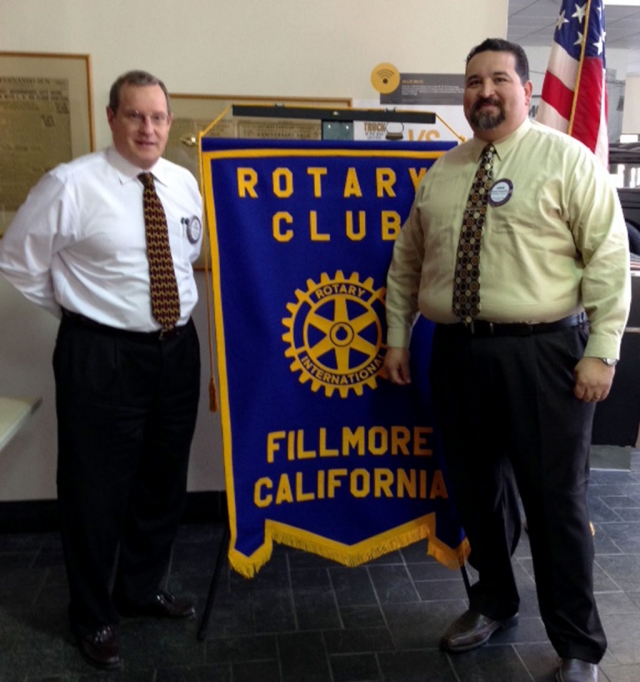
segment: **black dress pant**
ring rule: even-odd
[[[64,316],[58,335],[54,356],[58,429],[58,468],[57,479],[62,539],[70,592],[69,611],[73,632],[80,637],[103,625],[119,621],[114,599],[128,605],[143,604],[154,596],[165,575],[185,498],[190,446],[195,427],[200,385],[199,339],[191,320],[178,335],[161,340],[150,335],[121,332]]]
[[[447,466],[453,489],[455,503],[471,546],[470,563],[479,571],[479,580],[471,589],[470,608],[498,620],[517,613],[519,600],[510,559],[509,472],[513,470],[527,519],[540,612],[551,642],[560,656],[598,663],[606,649],[606,641],[594,600],[592,575],[594,554],[586,497],[589,474],[588,462],[594,405],[578,400],[573,393],[575,364],[581,359],[588,336],[588,326],[582,325],[529,336],[474,337],[454,326],[438,325],[435,332],[431,364],[431,384],[438,423],[442,431]]]

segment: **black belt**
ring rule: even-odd
[[[574,327],[587,323],[587,317],[584,312],[576,315],[569,316],[553,322],[532,324],[522,323],[495,323],[482,320],[476,320],[471,323],[445,324],[439,324],[438,328],[449,333],[460,335],[481,337],[504,336],[526,336],[554,332],[566,328]]]
[[[81,314],[62,308],[63,317],[71,322],[99,330],[106,334],[138,341],[149,342],[155,342],[169,339],[180,335],[187,327],[191,320],[185,325],[173,328],[168,330],[162,329],[150,332],[144,332],[132,331],[116,328],[99,323]]]

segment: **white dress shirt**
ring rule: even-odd
[[[151,313],[150,288],[143,209],[143,186],[136,176],[144,170],[133,166],[112,147],[58,166],[43,176],[19,210],[0,243],[0,273],[29,299],[60,317],[61,307],[111,327],[146,332],[158,330],[160,326]],[[180,325],[187,323],[197,300],[197,293],[192,264],[199,255],[202,238],[202,203],[197,184],[189,171],[162,158],[149,170],[154,176],[157,193],[164,207],[181,305]]]

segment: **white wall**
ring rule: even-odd
[[[625,105],[623,115],[622,132],[625,134],[640,134],[640,76],[631,76],[626,79],[625,96]]]
[[[402,72],[462,73],[464,59],[470,47],[490,35],[506,35],[508,0],[457,0],[453,2],[428,2],[424,0],[271,0],[155,0],[113,0],[105,3],[85,0],[2,0],[0,7],[0,45],[3,50],[86,53],[92,56],[98,146],[108,143],[108,129],[101,113],[107,101],[107,90],[117,75],[132,68],[147,69],[164,79],[170,91],[188,93],[370,98],[374,93],[369,81],[371,70],[380,62],[391,62]]]
[[[402,72],[463,73],[467,51],[488,36],[506,36],[508,0],[457,0],[453,2],[417,0],[270,0],[154,0],[114,0],[104,3],[86,0],[2,0],[0,7],[0,50],[11,51],[91,54],[97,147],[108,145],[110,138],[104,115],[108,90],[117,75],[132,68],[146,69],[162,78],[173,93],[372,98],[377,96],[369,82],[372,69],[381,62],[391,62]],[[54,396],[50,364],[57,323],[13,292],[6,283],[0,281],[0,395],[42,395],[43,405],[26,427],[0,455],[0,501],[55,498],[55,437]],[[223,489],[219,419],[206,411],[207,377],[207,336],[203,276],[198,275],[202,299],[195,316],[203,347],[203,396],[189,476],[189,490]]]

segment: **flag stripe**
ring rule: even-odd
[[[562,82],[569,89],[574,90],[578,76],[579,66],[579,62],[571,57],[562,46],[555,42],[552,45],[551,53],[547,70]]]
[[[546,103],[558,112],[562,117],[568,121],[570,119],[573,105],[574,93],[573,89],[568,88],[565,84],[552,73],[548,72],[545,77],[542,92],[542,101]]]
[[[569,126],[569,119],[561,116],[556,109],[547,102],[541,101],[538,110],[537,119],[542,121],[547,125],[562,132],[567,133]]]
[[[608,93],[606,87],[606,71],[603,71],[603,88],[604,96],[602,99],[600,115],[601,124],[599,129],[595,152],[602,162],[608,169],[609,165],[609,145],[607,119],[608,113]]]
[[[580,109],[580,115],[574,115],[573,125],[571,127],[571,135],[581,141],[591,149],[595,151],[600,125],[600,119],[603,84],[603,70],[600,60],[586,59],[583,63],[579,88],[576,100],[576,110]]]

